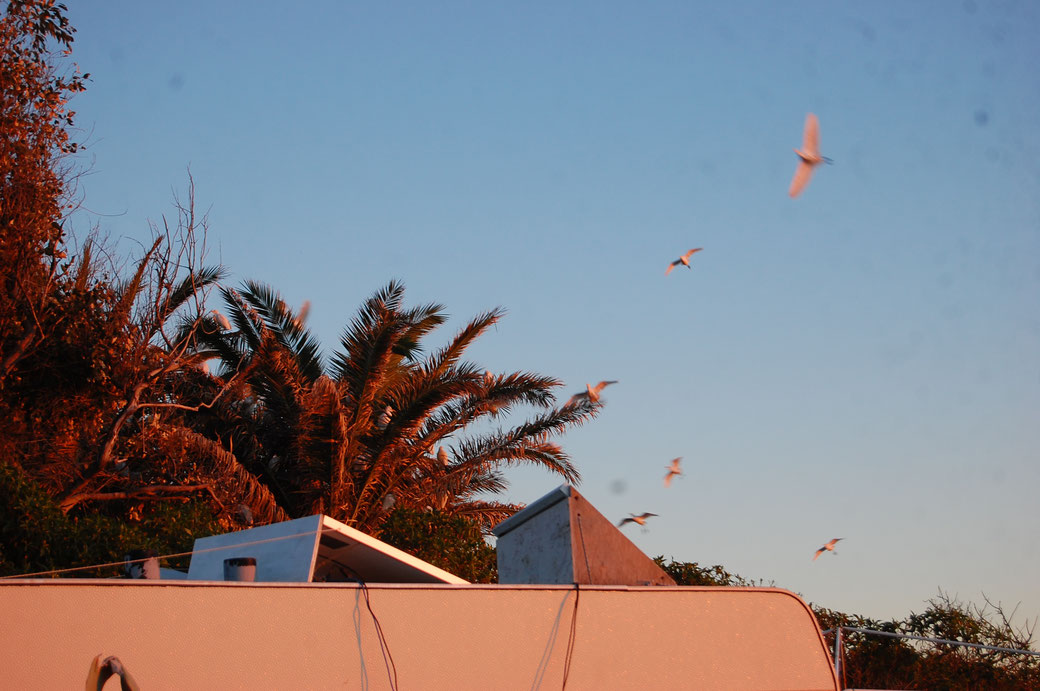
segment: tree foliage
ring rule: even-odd
[[[563,383],[553,378],[522,371],[493,374],[463,359],[465,350],[503,316],[501,310],[491,310],[470,320],[443,346],[428,351],[426,341],[447,320],[442,305],[405,306],[403,284],[392,282],[365,301],[342,335],[339,348],[325,363],[300,313],[293,311],[272,288],[250,281],[239,290],[223,289],[232,328],[203,336],[203,349],[222,360],[218,379],[240,376],[244,384],[237,398],[230,397],[214,408],[210,426],[228,431],[237,455],[271,490],[281,507],[293,517],[321,512],[376,535],[394,506],[467,517],[486,530],[518,508],[487,498],[507,487],[502,467],[529,463],[574,482],[580,473],[553,437],[597,415],[600,405],[583,399],[556,407],[554,393]],[[506,427],[491,427],[523,407],[535,409],[534,415]]]
[[[1034,691],[1040,688],[1040,657],[867,634],[843,629],[842,638],[843,688],[936,689],[1017,689]],[[982,606],[963,603],[943,593],[928,602],[928,607],[920,614],[912,613],[902,620],[884,621],[813,606],[821,630],[829,631],[826,637],[833,651],[835,628],[840,626],[927,638],[952,640],[1018,650],[1032,650],[1035,623],[1017,627],[1013,622],[1014,613],[1007,614],[1000,605],[988,601]],[[760,586],[766,584],[729,572],[721,564],[709,567],[657,557],[655,561],[681,586]]]
[[[976,689],[1040,689],[1040,657],[1004,651],[873,635],[843,630],[842,652],[843,676],[847,686],[867,688]],[[828,629],[843,626],[935,639],[957,641],[1013,650],[1032,650],[1035,622],[1019,626],[1013,623],[1014,612],[1007,614],[1001,605],[987,600],[982,606],[962,602],[941,592],[921,613],[912,613],[902,620],[882,621],[815,607],[821,628]],[[833,632],[828,637],[833,647]]]
[[[0,388],[15,371],[18,364],[59,322],[50,316],[56,306],[55,282],[67,269],[64,232],[65,212],[70,208],[72,169],[63,162],[77,148],[68,135],[74,114],[67,106],[70,95],[82,90],[87,75],[79,75],[73,65],[66,74],[56,69],[56,50],[70,51],[74,32],[64,14],[66,7],[48,0],[9,0],[0,21]]]
[[[380,539],[425,561],[473,583],[497,583],[497,566],[496,551],[485,541],[484,535],[476,524],[462,516],[445,514],[437,510],[423,511],[406,508],[392,510],[383,526]]]

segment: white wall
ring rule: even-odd
[[[355,584],[217,583],[67,579],[0,581],[0,651],[5,689],[82,688],[91,660],[99,653],[118,656],[144,689],[215,689],[390,688],[388,674],[362,590]],[[771,589],[581,587],[567,689],[837,689],[828,653],[815,621],[805,603],[787,591]],[[370,585],[370,603],[381,624],[402,689],[561,689],[576,593],[566,586]]]

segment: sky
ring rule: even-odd
[[[68,3],[77,34],[73,57],[91,81],[73,103],[84,151],[77,233],[96,225],[128,254],[136,253],[194,179],[197,207],[208,214],[208,259],[229,266],[232,286],[254,279],[276,288],[292,306],[310,301],[309,326],[330,354],[361,302],[395,278],[406,284],[408,305],[440,302],[453,317],[432,341],[444,342],[471,317],[498,306],[508,315],[468,351],[470,361],[498,372],[527,370],[560,378],[563,398],[607,378],[602,415],[561,439],[583,477],[578,490],[611,521],[648,510],[659,516],[624,531],[646,554],[711,565],[795,591],[814,604],[880,619],[922,611],[940,591],[970,602],[998,601],[1022,623],[1040,615],[1040,83],[1040,5],[1033,2],[613,2],[475,2],[145,3]],[[796,200],[787,194],[808,112],[820,118],[820,152],[831,158]],[[532,502],[562,482],[541,470],[509,469],[507,501]],[[664,488],[665,467],[681,456],[686,475]],[[704,250],[666,277],[668,263],[695,246]],[[814,550],[834,536],[846,539],[814,563]]]

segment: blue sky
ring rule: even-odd
[[[73,3],[74,56],[92,83],[73,103],[87,148],[78,229],[96,224],[131,253],[194,176],[198,206],[209,211],[209,258],[231,267],[234,284],[253,278],[274,286],[293,304],[311,301],[310,326],[330,351],[361,301],[394,277],[405,282],[412,304],[440,301],[454,317],[443,336],[495,305],[509,310],[506,319],[471,350],[472,359],[494,371],[531,370],[566,380],[565,396],[601,379],[615,379],[601,417],[563,440],[585,477],[579,489],[609,518],[652,510],[648,532],[625,528],[646,553],[711,564],[786,587],[823,606],[878,617],[903,617],[942,590],[966,600],[997,599],[1031,618],[1040,615],[1040,86],[1037,76],[1040,6],[1030,2],[827,2],[639,3],[307,3]],[[786,196],[807,111],[819,115],[822,153],[834,159],[795,201]],[[559,483],[543,472],[516,470],[508,500],[531,502]],[[687,475],[666,491],[661,482],[669,459],[682,455]],[[663,276],[668,262],[694,246],[693,268]],[[816,547],[843,536],[837,555],[810,561]]]

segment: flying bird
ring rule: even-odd
[[[702,250],[704,248],[695,248],[690,250],[672,262],[667,268],[665,272],[666,277],[677,265],[685,265],[689,270],[691,268],[689,260],[692,255],[697,252]]]
[[[682,475],[682,472],[680,468],[681,457],[677,457],[670,462],[672,463],[668,467],[668,472],[664,479],[664,485],[666,488],[670,486],[671,481],[673,477]]]
[[[604,381],[600,381],[595,387],[587,383],[586,391],[575,394],[569,399],[568,403],[572,403],[581,398],[587,398],[594,403],[598,403],[600,399],[600,393],[602,389],[611,384],[618,383],[617,380],[606,380]]]
[[[310,310],[310,301],[305,300],[302,305],[299,313],[292,318],[293,325],[298,329],[302,329]]]
[[[794,149],[800,159],[789,190],[790,197],[794,198],[802,191],[809,181],[815,166],[821,163],[832,163],[831,159],[821,156],[819,152],[818,141],[819,141],[817,116],[810,112],[807,116],[804,130],[802,150]]]
[[[630,514],[630,517],[626,518],[619,522],[618,527],[622,527],[628,523],[635,523],[641,526],[645,526],[647,518],[658,516],[655,513],[645,512],[638,515],[634,514]]]
[[[832,539],[817,550],[813,558],[813,562],[825,551],[833,552],[837,542],[845,538],[835,538]]]

